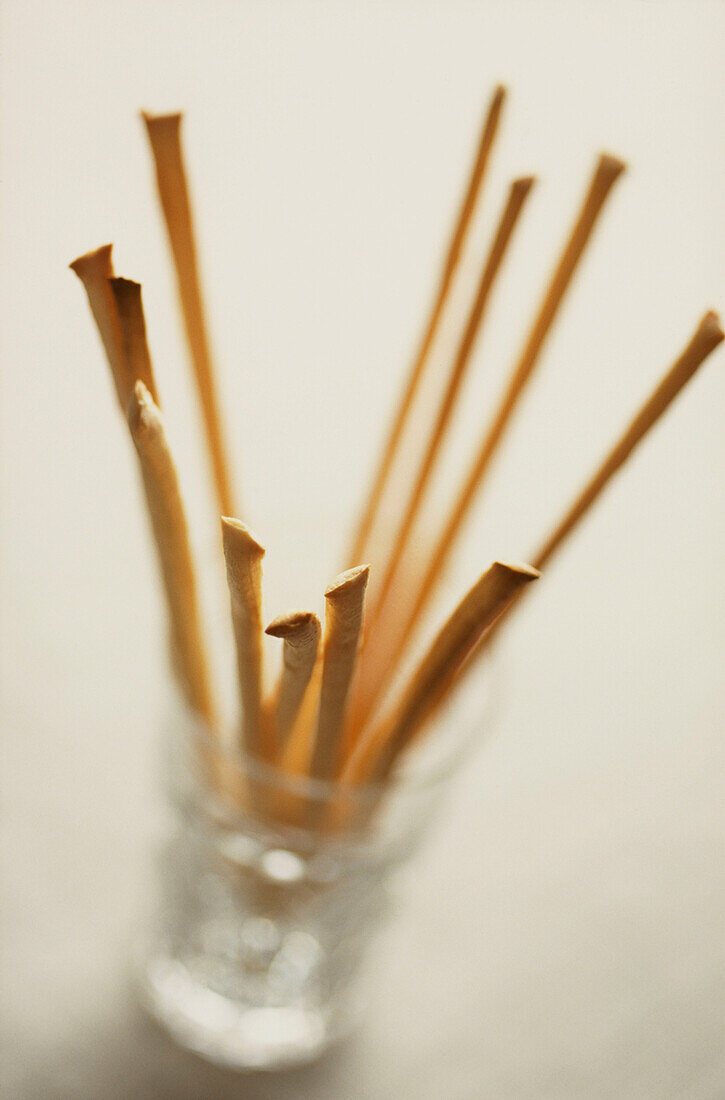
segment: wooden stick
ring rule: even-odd
[[[623,162],[605,153],[599,159],[580,212],[548,286],[539,310],[496,413],[432,554],[424,575],[415,590],[415,599],[409,608],[400,614],[393,631],[376,650],[374,671],[370,666],[362,674],[366,684],[366,703],[361,705],[360,718],[364,719],[392,676],[410,637],[443,574],[452,549],[523,391],[532,374],[545,340],[611,188],[624,170]]]
[[[278,742],[277,753],[283,751],[293,728],[310,681],[317,657],[321,629],[318,617],[312,612],[299,611],[277,617],[267,627],[265,633],[273,637],[283,639],[283,670],[275,695],[276,699],[274,725]]]
[[[159,401],[147,342],[145,320],[142,299],[142,289],[139,283],[124,278],[112,277],[109,281],[114,299],[121,330],[123,352],[128,372],[133,379],[142,381],[157,406]]]
[[[200,398],[217,496],[222,514],[230,515],[234,512],[233,497],[220,416],[209,341],[202,298],[191,207],[180,139],[181,114],[155,115],[142,113],[155,162],[157,185],[175,267],[185,329]]]
[[[547,562],[596,499],[612,477],[620,468],[640,441],[662,414],[703,362],[725,337],[716,313],[710,310],[703,317],[687,346],[645,403],[567,512],[535,555],[538,569]]]
[[[168,445],[162,416],[142,381],[138,381],[133,389],[128,412],[129,427],[138,453],[151,522],[165,591],[169,615],[172,658],[183,688],[190,704],[213,731],[215,723],[215,710],[212,699],[206,653],[202,634],[195,577],[188,537],[186,520],[180,495],[176,470]]]
[[[395,761],[410,742],[452,682],[483,633],[500,614],[521,588],[539,576],[538,571],[528,566],[496,562],[480,578],[464,597],[441,629],[417,668],[394,711],[358,741],[342,773],[342,782],[380,781],[388,776]]]
[[[427,443],[423,458],[397,533],[394,545],[375,599],[375,610],[368,614],[368,631],[372,632],[376,622],[378,609],[384,605],[409,541],[419,509],[447,432],[455,406],[476,341],[489,297],[525,201],[534,183],[533,176],[514,180],[511,186],[489,254],[483,268],[477,292],[461,339],[452,364],[448,381],[433,429]]]
[[[542,569],[590,509],[611,479],[621,467],[638,444],[656,422],[710,354],[725,338],[717,313],[710,311],[704,315],[687,346],[638,412],[622,435],[533,557],[536,568]],[[515,600],[493,629],[483,638],[466,670],[474,666],[475,661],[488,645],[507,616],[508,611],[520,601]]]
[[[364,557],[370,535],[399,444],[419,386],[427,359],[436,334],[461,253],[464,241],[475,209],[499,122],[506,91],[502,85],[495,89],[483,126],[475,160],[460,210],[447,251],[432,308],[392,425],[348,554],[348,562],[358,562]]]
[[[124,417],[126,416],[135,380],[127,365],[124,354],[122,330],[116,304],[109,280],[113,276],[112,245],[108,244],[80,256],[69,265],[83,284],[111,371],[117,395]]]
[[[340,743],[346,711],[346,705],[353,675],[363,620],[364,598],[370,567],[364,564],[341,573],[325,591],[326,607],[322,675],[319,706],[311,763],[311,774],[315,777],[329,779],[335,776],[340,758]]]
[[[262,631],[262,561],[265,551],[248,527],[238,520],[225,517],[221,520],[224,551],[236,648],[239,686],[242,706],[242,742],[244,750],[252,755],[272,760],[274,747],[263,720],[262,703],[263,668]]]

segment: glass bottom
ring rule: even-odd
[[[218,1065],[237,1070],[276,1070],[309,1063],[350,1033],[362,1014],[360,1004],[348,997],[344,1005],[338,1002],[331,1006],[307,1006],[247,1004],[237,996],[232,999],[212,989],[187,965],[172,954],[161,940],[151,940],[136,946],[136,979],[142,1005],[178,1045]]]

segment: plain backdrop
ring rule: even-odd
[[[202,559],[217,553],[216,525],[171,271],[139,110],[186,109],[184,134],[224,416],[244,513],[268,546],[265,597],[270,618],[291,604],[315,605],[334,571],[417,337],[486,102],[498,80],[511,92],[466,265],[474,273],[511,175],[533,171],[540,177],[496,290],[433,501],[443,501],[484,428],[600,149],[628,161],[459,550],[452,583],[469,581],[494,557],[524,558],[687,339],[705,308],[725,309],[725,147],[722,122],[725,9],[721,3],[415,2],[180,2],[5,0],[2,19],[2,671],[4,1096],[36,1098],[207,1097],[714,1098],[725,1095],[725,794],[723,437],[725,352],[716,353],[572,538],[505,637],[499,724],[460,780],[432,841],[410,871],[398,914],[371,964],[373,1001],[362,1032],[315,1067],[274,1078],[237,1079],[178,1052],[137,1013],[128,986],[127,943],[148,891],[150,827],[157,804],[157,719],[166,680],[159,589],[133,459],[82,291],[67,265],[78,254],[112,239],[118,272],[143,282],[151,348]]]

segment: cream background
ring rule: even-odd
[[[725,887],[722,438],[725,353],[716,354],[553,566],[507,639],[505,706],[495,735],[461,779],[449,812],[411,872],[400,914],[381,944],[368,1023],[355,1040],[314,1068],[276,1078],[237,1080],[178,1053],[135,1011],[127,989],[125,943],[142,906],[155,795],[156,717],[164,675],[155,576],[130,453],[80,287],[65,267],[80,252],[113,238],[118,272],[143,281],[151,344],[165,405],[178,440],[200,554],[216,544],[189,379],[139,110],[188,109],[185,138],[227,425],[248,517],[268,543],[268,615],[315,598],[332,571],[415,339],[483,107],[497,79],[512,89],[485,197],[477,257],[512,173],[534,170],[541,176],[494,299],[459,425],[461,461],[501,384],[599,149],[612,149],[632,165],[614,195],[460,553],[456,576],[464,579],[494,556],[524,557],[709,307],[725,309],[725,146],[722,140],[724,9],[721,3],[121,3],[5,1],[2,39],[2,436],[3,1072],[7,1097],[666,1097],[713,1098],[725,1095]]]

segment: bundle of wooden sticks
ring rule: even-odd
[[[707,312],[684,349],[526,566],[494,562],[466,593],[405,681],[395,678],[446,567],[449,557],[519,403],[612,187],[625,167],[612,155],[601,155],[499,402],[419,573],[414,566],[412,533],[445,439],[492,292],[534,179],[516,179],[510,186],[452,362],[448,365],[433,426],[412,480],[394,504],[400,522],[392,535],[374,537],[383,501],[421,383],[432,363],[431,348],[439,330],[499,126],[506,89],[498,87],[486,113],[477,151],[420,343],[341,574],[327,588],[324,633],[314,612],[301,610],[276,618],[265,633],[282,640],[281,666],[273,687],[266,689],[263,669],[262,544],[235,514],[202,299],[190,202],[180,137],[181,115],[143,116],[154,158],[158,191],[173,258],[184,325],[199,396],[220,512],[241,696],[240,761],[254,756],[289,773],[352,784],[386,781],[405,750],[488,645],[494,628],[561,545],[638,443],[724,336],[715,313]],[[189,703],[214,737],[221,736],[205,645],[184,510],[151,365],[139,284],[113,275],[110,244],[75,259],[70,267],[82,279],[136,449],[168,605],[173,663]]]

